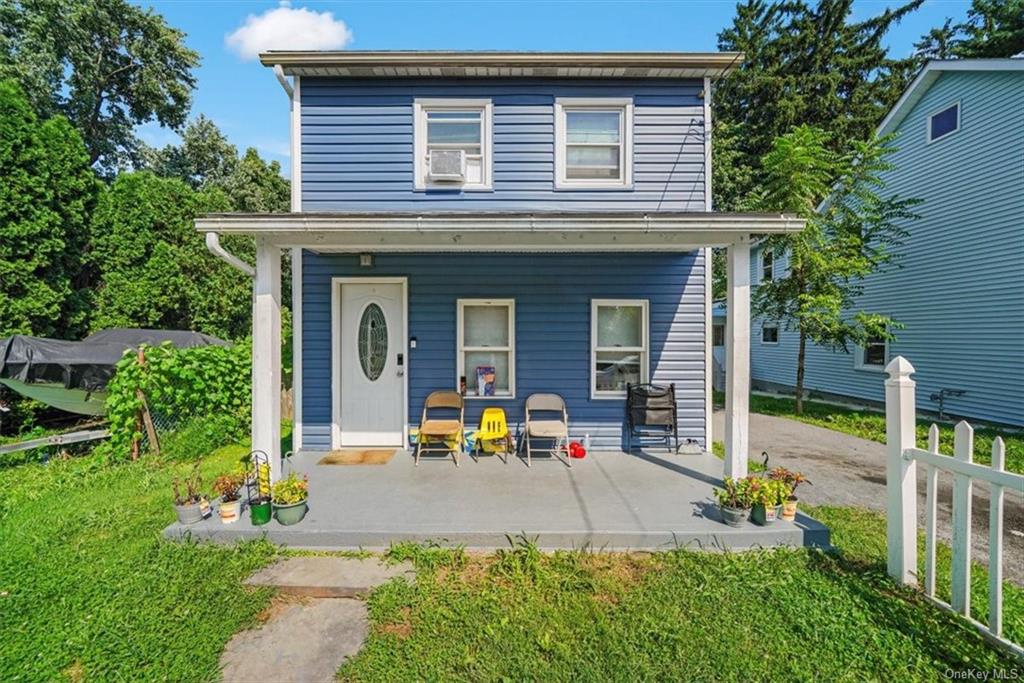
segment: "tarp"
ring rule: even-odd
[[[113,375],[115,365],[128,350],[136,350],[143,344],[157,346],[167,340],[179,348],[213,345],[227,345],[224,341],[208,335],[191,331],[118,328],[97,332],[81,341],[69,341],[19,335],[0,340],[0,380],[9,379],[26,384],[41,383],[62,385],[66,389],[78,389],[90,392],[103,390]]]

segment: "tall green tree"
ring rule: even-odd
[[[717,86],[714,96],[716,127],[713,141],[716,162],[731,154],[731,164],[716,171],[715,205],[718,210],[741,210],[764,178],[761,161],[776,139],[802,123],[829,131],[828,144],[834,152],[843,153],[849,141],[867,139],[906,86],[916,64],[913,59],[892,59],[883,44],[890,29],[919,6],[923,0],[914,0],[859,21],[851,20],[853,0],[823,0],[813,4],[799,0],[772,2],[746,0],[738,4],[732,25],[718,34],[719,49],[744,52],[742,63]]]
[[[0,81],[0,338],[15,333],[72,338],[85,329],[90,297],[83,278],[82,259],[88,244],[90,214],[95,204],[99,183],[90,167],[88,152],[75,128],[62,115],[40,121],[15,81]]]
[[[1006,58],[1024,54],[1024,0],[973,0],[964,22],[954,24],[952,18],[947,18],[942,27],[932,29],[915,44],[915,55],[922,61],[930,59],[977,58]]]
[[[864,290],[863,278],[894,264],[895,251],[906,235],[905,224],[916,217],[912,210],[917,201],[892,194],[885,195],[882,175],[892,167],[885,159],[893,150],[889,139],[854,143],[849,153],[834,153],[827,131],[801,125],[775,141],[763,161],[764,182],[755,205],[762,210],[792,212],[806,219],[807,227],[800,233],[766,237],[762,248],[786,254],[788,269],[783,276],[760,283],[754,291],[751,308],[756,316],[775,321],[799,335],[795,384],[797,413],[802,412],[806,351],[808,341],[834,350],[849,350],[851,346],[862,345],[871,337],[891,338],[900,323],[884,314],[862,310],[858,301]]]
[[[203,238],[194,228],[194,217],[203,213],[231,210],[230,199],[219,189],[195,191],[182,180],[158,177],[149,172],[121,173],[100,200],[92,220],[93,245],[90,257],[98,270],[100,280],[92,322],[93,329],[121,326],[193,329],[229,338],[239,338],[248,334],[251,314],[251,283],[247,277],[208,253]],[[252,245],[244,240],[229,243],[229,247],[244,255],[251,255]]]
[[[238,168],[238,150],[220,130],[213,121],[201,114],[184,128],[181,145],[167,145],[159,150],[147,148],[142,156],[142,166],[160,176],[180,178],[196,189],[224,183]]]
[[[185,45],[183,32],[169,26],[159,14],[124,0],[0,0],[0,77],[10,77],[19,81],[40,115],[64,114],[82,134],[92,163],[98,162],[106,170],[137,160],[138,142],[134,134],[135,126],[152,120],[174,129],[185,123],[195,82],[192,71],[199,63],[199,55]]]
[[[248,148],[232,173],[218,185],[230,197],[234,210],[244,212],[287,212],[290,208],[290,183],[282,177],[280,165],[277,161],[265,162],[254,148]]]

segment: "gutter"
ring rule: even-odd
[[[210,252],[230,265],[240,271],[244,273],[251,278],[255,278],[255,270],[254,268],[226,250],[220,243],[219,234],[211,231],[206,233],[206,246]]]

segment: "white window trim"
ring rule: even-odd
[[[758,282],[767,282],[774,281],[775,277],[775,256],[774,251],[768,248],[765,248],[760,251],[758,262],[758,271],[759,277]],[[771,267],[771,278],[766,279],[764,274],[765,266],[765,257],[770,254],[772,256]]]
[[[493,187],[493,105],[491,99],[437,98],[416,98],[413,103],[414,155],[414,189],[421,191],[432,189],[441,189],[471,191],[491,191]],[[454,111],[477,110],[481,111],[481,135],[482,183],[430,183],[426,171],[427,137],[427,111]]]
[[[613,189],[628,190],[632,189],[633,145],[633,111],[634,107],[632,98],[555,98],[555,189]],[[622,170],[622,179],[566,179],[566,110],[605,110],[618,108],[622,110],[623,128],[621,142],[622,152],[620,159]]]
[[[781,332],[778,323],[762,323],[761,326],[760,343],[764,345],[778,346]],[[774,328],[776,331],[776,341],[773,342],[764,340],[764,330],[767,328]]]
[[[885,368],[890,359],[890,354],[889,341],[887,338],[884,342],[885,353],[883,363],[879,365],[864,364],[864,355],[866,347],[859,345],[855,348],[854,357],[854,369],[859,371],[885,373]]]
[[[461,377],[465,376],[467,383],[466,399],[481,400],[506,400],[515,399],[516,395],[515,368],[516,344],[515,337],[515,299],[457,299],[457,327],[456,331],[457,357],[455,387],[458,391]],[[472,352],[507,351],[509,355],[509,394],[490,396],[479,396],[469,390],[470,384],[470,379],[465,371],[464,362],[464,356],[467,351]],[[508,331],[509,345],[505,347],[470,347],[464,346],[464,307],[469,306],[489,306],[506,306],[508,310]]]
[[[961,100],[948,103],[940,108],[928,114],[925,120],[925,136],[927,144],[937,142],[957,133],[961,129],[962,113],[962,109]],[[956,106],[956,127],[952,130],[937,137],[931,138],[932,120],[933,117],[954,106]]]
[[[595,400],[620,400],[626,397],[626,391],[598,391],[596,385],[596,361],[598,352],[623,352],[636,351],[641,354],[641,383],[650,383],[650,332],[649,299],[591,299],[591,347],[589,372],[590,378],[590,399]],[[597,334],[598,308],[603,306],[639,306],[642,310],[642,347],[597,347]]]

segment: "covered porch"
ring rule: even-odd
[[[281,474],[280,429],[281,349],[281,257],[284,249],[293,252],[293,270],[301,267],[302,252],[356,255],[481,253],[530,254],[600,254],[606,256],[608,271],[614,273],[617,253],[700,253],[704,296],[703,313],[686,313],[695,330],[703,330],[703,361],[689,378],[703,384],[703,400],[696,405],[706,426],[699,433],[698,446],[709,450],[713,438],[725,441],[725,460],[706,463],[724,476],[741,477],[747,474],[747,420],[749,380],[750,235],[798,231],[804,226],[800,220],[784,215],[675,212],[652,213],[622,212],[593,213],[565,212],[535,213],[511,212],[351,212],[326,214],[212,215],[197,219],[197,229],[206,233],[211,251],[252,275],[254,282],[253,349],[253,448],[270,453],[273,480]],[[726,247],[728,256],[728,307],[730,312],[726,333],[726,426],[724,435],[711,435],[711,247]],[[255,269],[240,261],[220,247],[219,235],[246,234],[256,238],[257,252]],[[296,449],[305,449],[302,409],[302,363],[296,363]],[[295,310],[295,346],[302,348],[302,307]],[[406,433],[419,415],[413,414],[406,389],[404,428]],[[402,339],[405,360],[415,341]]]
[[[794,522],[779,521],[765,528],[748,522],[738,529],[722,523],[712,493],[722,475],[722,461],[696,448],[675,455],[661,448],[634,452],[598,451],[574,462],[571,469],[555,458],[534,458],[531,469],[514,457],[506,464],[496,456],[466,457],[458,470],[449,458],[426,458],[414,468],[410,451],[400,450],[384,465],[318,465],[324,453],[305,451],[292,457],[289,467],[308,474],[310,486],[309,512],[301,524],[252,526],[244,509],[240,521],[225,526],[214,516],[188,528],[175,523],[164,532],[166,536],[224,543],[262,537],[283,546],[312,549],[384,549],[397,542],[435,543],[478,550],[504,549],[521,537],[544,549],[647,550],[736,550],[776,546],[828,546],[828,529],[801,513]]]

